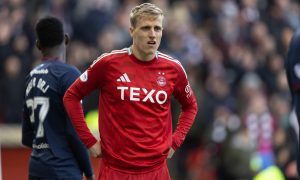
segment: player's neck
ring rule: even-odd
[[[136,47],[132,46],[130,48],[132,53],[138,60],[143,61],[150,61],[154,59],[155,55],[156,54],[145,54],[140,52]]]
[[[66,58],[65,59],[65,54],[64,50],[60,47],[54,47],[52,48],[47,48],[42,51],[43,57],[43,58],[50,59],[56,59],[64,62]]]

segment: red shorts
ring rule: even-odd
[[[98,180],[171,180],[168,169],[167,164],[168,163],[164,163],[162,167],[159,168],[149,172],[143,173],[128,173],[116,170],[109,166],[104,163],[103,162],[101,158],[99,176]]]

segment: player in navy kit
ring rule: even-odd
[[[285,63],[286,72],[290,91],[292,96],[292,106],[294,109],[298,120],[298,124],[299,124],[300,116],[300,28],[299,30],[295,32],[289,46],[289,48],[287,56]],[[298,141],[297,150],[297,161],[297,165],[298,177],[300,174],[300,148],[299,143]],[[299,133],[296,135],[298,135],[297,139],[299,140]]]
[[[22,143],[26,146],[32,148],[32,151],[29,166],[29,180],[52,179],[63,179],[82,180],[83,176],[83,171],[88,180],[94,179],[94,177],[88,154],[86,149],[79,139],[65,111],[63,104],[63,97],[65,92],[68,88],[79,75],[80,73],[77,69],[64,63],[65,61],[66,44],[68,43],[68,36],[64,34],[63,25],[57,18],[51,17],[42,18],[37,24],[36,29],[37,40],[36,44],[43,56],[42,63],[33,69],[26,78],[26,88],[24,100],[24,116],[22,124]]]

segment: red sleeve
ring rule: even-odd
[[[101,57],[93,63],[70,87],[66,92],[63,99],[64,105],[67,112],[78,135],[81,140],[88,149],[97,142],[97,140],[90,131],[87,126],[86,122],[84,118],[84,113],[80,101],[87,95],[92,91],[98,88],[99,89],[101,88],[105,80],[104,74],[102,69],[105,64],[105,62]]]
[[[179,117],[178,123],[174,133],[173,132],[172,141],[172,147],[175,151],[178,147],[180,147],[183,142],[185,138],[187,133],[191,127],[197,114],[198,108],[195,96],[191,88],[184,70],[183,68],[179,68],[179,73],[176,85],[175,86],[174,92],[174,96],[178,101],[181,105],[181,113]]]

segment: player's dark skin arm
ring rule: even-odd
[[[22,134],[22,144],[30,148],[32,148],[32,143],[34,136],[33,130],[28,116],[24,111],[23,116],[25,117],[23,117]]]
[[[76,134],[76,133],[70,121],[67,125],[68,135],[68,140],[75,156],[81,168],[84,172],[86,177],[92,178],[94,177],[93,174],[92,169],[87,151],[85,148],[85,147]]]

